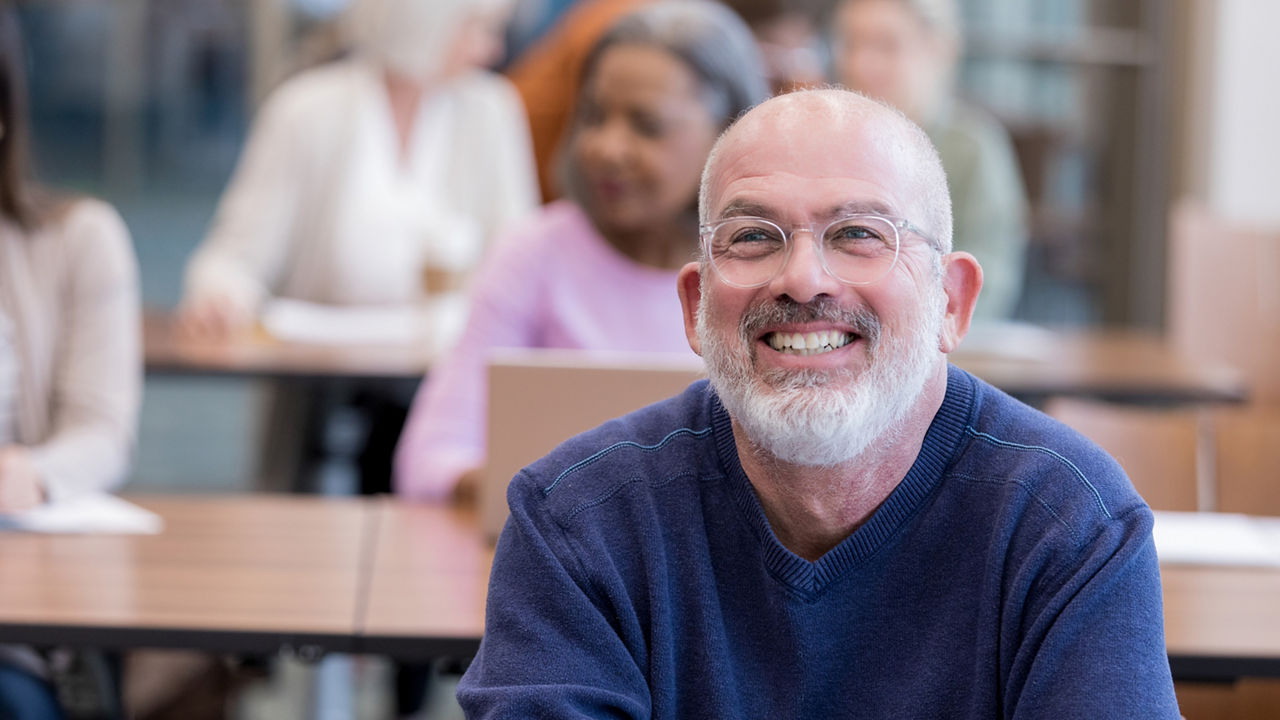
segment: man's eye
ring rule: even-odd
[[[828,247],[834,250],[845,252],[862,254],[881,251],[891,246],[885,233],[865,224],[850,224],[832,228],[828,231],[825,241]]]
[[[747,228],[734,233],[731,242],[735,244],[781,243],[781,239],[778,237],[776,232],[771,232],[766,229],[760,228]]]
[[[720,228],[714,243],[719,257],[742,260],[760,259],[774,255],[785,247],[785,242],[778,230],[764,226],[752,225],[735,226],[730,225]]]
[[[880,235],[870,228],[858,225],[850,225],[834,229],[830,234],[832,239],[841,240],[856,240],[879,239]]]

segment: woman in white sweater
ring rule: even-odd
[[[238,167],[222,199],[209,234],[187,267],[181,326],[196,337],[217,338],[252,327],[270,298],[284,298],[334,306],[394,307],[432,320],[425,339],[444,348],[462,324],[467,279],[498,230],[536,208],[538,195],[528,125],[519,99],[506,79],[485,69],[502,51],[501,29],[510,0],[356,0],[348,17],[355,45],[352,56],[298,74],[275,90],[260,109]],[[336,388],[331,385],[271,393],[267,428],[313,427],[332,405],[356,405],[368,433],[359,454],[362,488],[372,492],[389,489],[390,455],[414,389],[379,386]],[[259,472],[260,485],[277,489],[313,486],[322,429],[265,439]]]
[[[99,201],[58,198],[34,190],[26,180],[24,158],[27,144],[22,54],[16,16],[10,5],[0,9],[0,513],[20,511],[76,493],[110,489],[124,478],[134,442],[141,384],[139,289],[136,264],[127,230],[115,211]],[[41,658],[30,648],[0,644],[0,717],[30,720],[61,717]]]
[[[537,195],[528,128],[517,94],[501,76],[482,69],[498,57],[507,0],[357,0],[349,16],[356,51],[348,58],[309,70],[285,82],[265,101],[208,236],[189,264],[182,313],[188,330],[212,337],[253,324],[264,300],[274,296],[337,305],[406,305],[458,290],[498,228],[535,208]]]

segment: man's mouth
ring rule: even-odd
[[[762,339],[775,350],[780,352],[805,356],[821,354],[835,350],[848,344],[856,338],[855,333],[834,330],[803,333],[769,332]]]

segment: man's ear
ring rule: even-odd
[[[696,330],[698,309],[701,302],[701,269],[698,262],[690,262],[679,271],[677,281],[677,288],[681,304],[683,317],[687,340],[695,353],[701,355],[700,342]]]
[[[974,256],[966,252],[954,252],[942,257],[943,285],[947,300],[946,311],[939,340],[940,350],[945,353],[950,353],[956,348],[967,333],[975,305],[983,283],[983,270]]]

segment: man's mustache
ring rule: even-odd
[[[876,347],[880,336],[881,324],[879,317],[866,306],[853,309],[842,308],[835,299],[825,296],[821,296],[807,303],[799,303],[785,296],[780,298],[767,300],[748,310],[740,321],[740,334],[745,344],[750,347],[760,330],[771,325],[795,323],[826,322],[850,326],[860,336],[866,340],[871,350]]]

